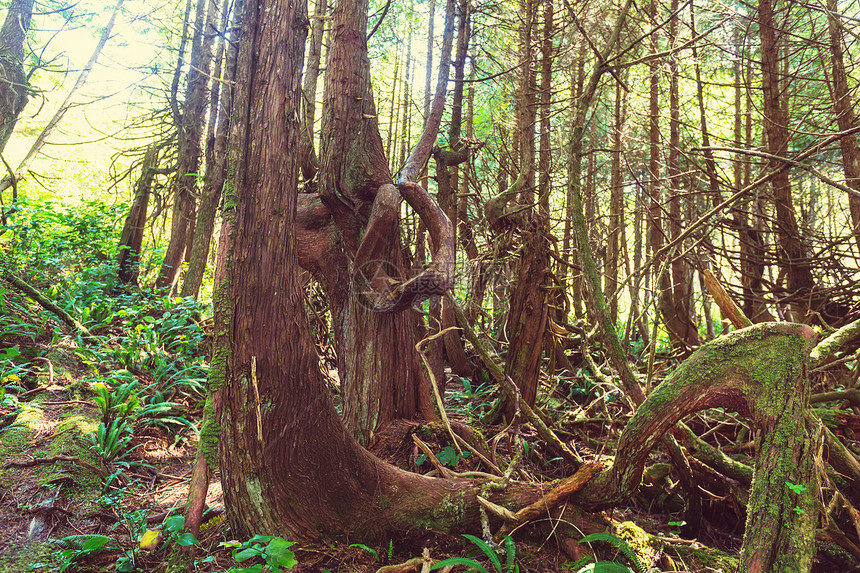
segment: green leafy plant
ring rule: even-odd
[[[481,539],[472,535],[462,535],[478,547],[493,566],[493,570],[497,573],[519,573],[519,567],[515,560],[515,544],[510,536],[505,536],[504,541],[504,553],[505,562],[503,566],[497,552],[488,543]],[[481,573],[490,573],[480,562],[470,558],[458,557],[453,557],[441,561],[435,564],[430,571],[451,565],[459,565],[467,567],[474,571]]]
[[[284,569],[292,569],[297,563],[294,554],[289,548],[295,544],[280,537],[257,535],[243,543],[233,541],[219,543],[224,547],[232,548],[232,558],[239,562],[255,558],[259,558],[266,562],[246,567],[231,567],[227,573],[262,573],[266,571],[280,572]]]
[[[373,556],[375,561],[379,561],[379,557],[378,552],[374,549],[366,545],[359,543],[349,544],[349,547],[356,547],[364,550],[368,552]]]
[[[801,484],[794,484],[788,481],[784,482],[788,488],[794,493],[798,495],[807,490],[807,488]]]
[[[58,543],[67,549],[61,550],[58,555],[61,561],[56,571],[62,572],[65,571],[87,556],[92,555],[107,549],[116,549],[116,543],[113,538],[103,535],[72,535],[60,539]]]
[[[91,448],[97,453],[104,463],[109,463],[124,458],[134,449],[123,451],[132,440],[132,427],[124,420],[116,419],[111,422],[110,426],[106,426],[104,422],[100,422],[98,429],[94,432],[89,433],[86,437],[91,442]]]
[[[450,446],[446,446],[445,448],[435,455],[436,459],[442,464],[451,467],[455,467],[460,460],[467,457],[472,454],[467,451],[459,453]],[[427,459],[426,454],[422,454],[416,459],[415,464],[419,466],[423,464]]]
[[[671,532],[676,535],[680,534],[680,528],[686,525],[686,521],[680,520],[682,521],[667,521],[668,525],[673,528]]]
[[[632,569],[625,564],[617,561],[601,561],[589,563],[583,563],[587,560],[591,560],[590,557],[583,558],[572,564],[570,568],[574,568],[576,573],[628,573],[635,571],[641,573],[645,573],[646,569],[642,564],[638,557],[626,541],[610,533],[602,532],[589,535],[581,539],[579,543],[589,543],[598,541],[608,543],[621,553],[630,561],[634,568]]]

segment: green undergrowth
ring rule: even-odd
[[[33,564],[50,562],[54,553],[56,552],[56,547],[49,542],[35,541],[31,541],[0,556],[0,573],[19,573],[30,571]]]
[[[725,573],[737,571],[739,561],[738,557],[720,550],[696,544],[689,545],[675,544],[666,544],[662,550],[674,559],[679,570],[700,571],[721,571]]]

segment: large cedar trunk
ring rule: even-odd
[[[422,279],[442,276],[433,269],[422,271],[419,277],[408,277],[408,259],[400,242],[400,200],[402,195],[424,220],[429,215],[441,221],[445,216],[408,177],[394,186],[380,138],[371,82],[366,40],[367,0],[339,2],[332,15],[332,37],[326,69],[318,184],[319,201],[333,224],[327,246],[344,255],[333,265],[320,266],[326,284],[342,291],[330,297],[333,309],[343,301],[345,308],[335,322],[335,333],[342,332],[344,358],[340,373],[346,399],[345,416],[348,427],[360,441],[366,444],[377,427],[396,418],[435,419],[428,382],[421,368],[415,347],[418,337],[416,314],[405,311],[416,301],[447,290],[447,278],[435,286]],[[450,257],[453,261],[453,236],[439,242],[441,226],[428,224],[435,250],[450,244]],[[447,59],[453,27],[450,11],[446,23]],[[434,138],[441,116],[443,91],[432,133]],[[448,64],[439,71],[447,83]]]
[[[366,294],[368,286],[360,280],[354,280],[351,284],[347,310],[348,318],[345,334],[345,347],[346,377],[342,378],[344,399],[344,423],[362,445],[368,445],[374,431],[383,424],[398,419],[435,420],[429,383],[421,367],[415,347],[416,342],[421,338],[416,330],[419,326],[418,317],[410,310],[392,313],[380,312],[372,308]],[[404,268],[399,241],[395,240],[389,248],[384,260],[393,262],[396,268]]]
[[[297,540],[317,537],[375,539],[418,526],[441,530],[477,528],[478,518],[475,484],[467,480],[441,480],[404,472],[374,458],[343,428],[321,376],[298,283],[296,218],[299,126],[293,119],[299,104],[298,80],[305,32],[305,4],[282,0],[248,3],[240,52],[236,102],[237,122],[233,129],[230,160],[234,175],[225,200],[225,248],[221,250],[218,274],[225,273],[216,290],[216,346],[210,378],[213,392],[220,393],[220,445],[223,488],[232,532],[242,539],[258,533],[286,535]],[[266,13],[280,14],[280,18],[261,18]]]

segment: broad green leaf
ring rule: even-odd
[[[176,541],[178,545],[185,547],[195,545],[199,543],[197,539],[193,534],[189,532],[185,532],[178,536]]]
[[[166,518],[163,525],[164,530],[171,533],[175,533],[184,530],[184,516],[179,515]]]
[[[272,566],[279,566],[289,569],[297,564],[294,553],[288,548],[295,544],[278,537],[274,537],[265,549],[266,559],[267,563]]]
[[[95,535],[87,540],[82,546],[82,550],[87,551],[92,551],[101,548],[111,541],[111,538],[106,536],[100,535]]]

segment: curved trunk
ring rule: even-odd
[[[332,14],[332,39],[326,72],[320,156],[319,198],[337,230],[334,247],[345,255],[323,273],[336,276],[337,283],[326,290],[341,289],[334,297],[345,301],[345,310],[335,322],[335,332],[342,331],[344,359],[340,365],[346,403],[344,412],[347,426],[361,442],[367,443],[376,427],[395,418],[435,419],[427,380],[420,366],[414,344],[419,340],[416,315],[403,311],[431,294],[443,294],[451,282],[446,262],[454,258],[450,224],[424,190],[414,183],[414,177],[427,158],[441,119],[444,91],[434,97],[434,113],[404,169],[397,187],[393,186],[379,131],[370,78],[366,39],[367,0],[340,1]],[[400,241],[400,200],[402,196],[425,222],[433,240],[433,264],[413,278],[407,275],[408,263]],[[446,26],[445,44],[450,53],[450,26]],[[448,66],[441,67],[440,74],[447,83]]]
[[[748,505],[747,520],[739,570],[751,573],[809,571],[812,562],[814,533],[818,512],[818,468],[822,463],[823,428],[809,409],[810,386],[807,375],[809,356],[816,339],[815,331],[805,325],[782,323],[764,323],[731,333],[703,346],[661,383],[638,408],[622,434],[613,466],[597,476],[573,497],[574,502],[592,510],[614,506],[627,500],[638,487],[649,452],[668,431],[687,415],[708,408],[721,407],[747,415],[756,433],[756,467]],[[792,488],[788,483],[804,486]]]
[[[233,130],[230,159],[234,174],[225,201],[225,245],[219,270],[225,273],[216,290],[216,344],[210,378],[210,390],[223,399],[219,408],[222,481],[231,529],[240,538],[259,533],[287,535],[294,539],[357,536],[368,541],[420,526],[437,530],[478,529],[479,519],[475,482],[468,480],[442,480],[408,473],[382,462],[363,449],[341,424],[320,373],[297,280],[297,236],[295,225],[298,178],[297,158],[298,124],[289,120],[299,107],[298,81],[303,43],[304,4],[275,0],[248,4],[241,50],[236,106],[240,112]],[[538,488],[528,487],[521,502],[534,500]],[[265,13],[277,13],[288,19],[284,22],[260,17]]]

